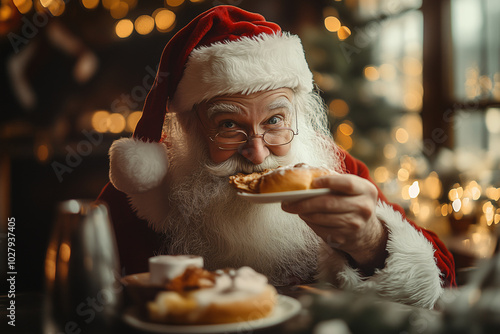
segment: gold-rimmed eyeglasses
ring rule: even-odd
[[[281,146],[289,144],[295,136],[299,134],[298,125],[298,118],[297,113],[295,110],[296,126],[296,132],[292,128],[284,127],[272,128],[267,130],[261,134],[248,135],[244,130],[236,129],[238,130],[227,130],[218,132],[213,136],[209,136],[210,140],[216,143],[220,150],[236,150],[250,139],[260,137],[267,146]]]
[[[269,129],[261,134],[256,134],[249,136],[244,130],[230,130],[218,132],[215,136],[208,137],[217,144],[220,150],[237,150],[241,145],[245,143],[251,138],[261,137],[266,145],[273,146],[282,146],[291,142],[296,134],[297,136],[299,131],[295,132],[292,128],[278,128],[274,129]]]

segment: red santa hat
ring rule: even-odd
[[[312,75],[306,62],[302,45],[298,36],[283,32],[277,24],[266,21],[264,17],[258,14],[248,12],[233,6],[217,6],[199,15],[173,37],[168,43],[163,51],[155,81],[146,99],[142,116],[135,129],[134,136],[136,149],[141,150],[152,150],[136,141],[140,139],[143,143],[160,142],[164,119],[167,112],[181,113],[190,111],[194,105],[220,95],[240,93],[244,94],[286,87],[292,89],[297,93],[306,93],[313,90]],[[121,186],[123,191],[143,191],[159,182],[158,178],[166,173],[166,163],[164,168],[160,168],[159,174],[149,170],[153,182],[148,182],[145,188],[141,186],[142,181],[136,179],[138,183],[131,188]],[[116,176],[122,172],[110,170],[111,181],[120,189],[120,183]],[[130,160],[131,152],[116,158],[122,164],[127,164],[126,159]],[[113,166],[113,151],[117,154],[119,144],[113,145],[110,151]],[[137,173],[123,177],[138,179]],[[138,172],[134,169],[122,171],[127,174]],[[138,161],[147,157],[132,158]],[[161,160],[152,165],[162,165]],[[158,154],[157,149],[151,154]]]

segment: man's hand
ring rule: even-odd
[[[313,188],[330,188],[332,193],[296,202],[284,202],[282,206],[283,210],[292,213],[298,214],[311,228],[316,233],[332,248],[345,252],[351,257],[355,265],[365,274],[372,274],[376,268],[382,268],[387,255],[385,249],[387,241],[387,232],[383,225],[376,216],[375,212],[378,192],[376,187],[369,181],[355,175],[345,174],[337,174],[318,178],[313,181]]]

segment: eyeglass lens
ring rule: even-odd
[[[224,131],[220,132],[216,135],[215,140],[222,148],[227,149],[231,149],[236,148],[240,145],[244,143],[248,140],[247,134],[242,131],[237,130],[233,131]],[[290,142],[293,138],[294,133],[292,129],[274,129],[266,131],[263,135],[263,139],[266,144],[271,145],[284,145]]]

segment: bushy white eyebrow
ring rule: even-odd
[[[215,103],[209,106],[207,110],[207,114],[208,118],[212,118],[215,114],[222,113],[239,113],[242,111],[239,107],[229,103],[225,103],[221,102],[222,103]],[[293,111],[292,110],[292,105],[290,101],[285,97],[281,97],[272,102],[268,105],[267,105],[266,109],[270,111],[277,109],[285,109],[289,112]]]
[[[220,113],[240,113],[241,109],[238,107],[232,104],[226,103],[213,103],[207,110],[207,114],[208,118],[212,118],[215,114]]]
[[[281,97],[270,103],[267,107],[268,110],[283,109],[287,109],[290,113],[292,110],[292,105],[290,101],[286,98],[285,97]]]

